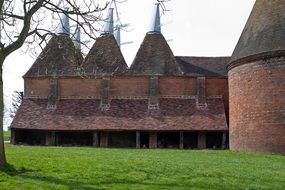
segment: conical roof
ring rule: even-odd
[[[25,77],[32,77],[55,76],[53,75],[62,76],[75,76],[79,74],[77,72],[83,59],[81,52],[75,49],[73,42],[71,38],[67,36],[58,36],[54,35],[50,40],[39,56],[24,76]]]
[[[89,52],[84,61],[82,66],[85,71],[87,75],[101,74],[105,74],[118,73],[125,71],[128,67],[121,52],[113,35],[111,34],[106,34],[108,35],[103,35],[98,38]]]
[[[241,61],[250,60],[258,57],[262,57],[278,55],[285,55],[285,0],[256,0],[256,2],[248,20],[232,56],[230,63],[236,63]]]
[[[170,48],[165,39],[161,33],[147,33],[142,43],[132,64],[130,69],[131,73],[136,74],[157,75],[155,74],[162,75],[181,75],[183,74],[182,70],[176,60]]]

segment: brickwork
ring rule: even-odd
[[[196,103],[198,108],[205,108],[207,106],[206,103],[206,96],[205,77],[197,77],[197,99]]]
[[[234,150],[249,151],[255,151],[285,154],[285,57],[281,58],[273,58],[265,60],[257,61],[246,64],[233,68],[229,72],[229,80],[230,114],[230,149]]]
[[[47,108],[50,109],[55,109],[56,107],[56,102],[58,98],[58,79],[54,77],[50,79],[50,91],[48,99],[48,103]]]
[[[50,82],[49,78],[38,78],[34,79],[30,78],[25,78],[24,83],[24,91],[25,97],[48,97],[50,92]]]
[[[152,76],[150,79],[150,90],[149,99],[148,108],[151,114],[155,114],[159,113],[157,111],[159,110],[159,106],[158,89],[158,77],[156,76]],[[156,111],[157,113],[155,113]],[[154,110],[154,113],[153,112]]]
[[[159,77],[159,95],[168,96],[172,96],[191,95],[196,95],[196,77]]]
[[[131,77],[125,76],[127,77],[112,77],[111,79],[110,90],[110,94],[112,97],[119,96],[129,96],[127,97],[136,96],[148,96],[149,94],[149,78],[148,76],[136,77]]]
[[[58,95],[60,99],[89,99],[100,98],[102,94],[102,79],[73,78],[58,78]],[[111,98],[122,98],[126,97],[131,98],[131,97],[138,98],[147,98],[150,94],[150,76],[114,76],[110,78],[110,88],[109,92]],[[182,97],[197,96],[197,77],[158,77],[158,93],[159,97]],[[25,95],[28,97],[48,97],[50,93],[50,78],[40,79],[42,78],[34,79],[29,79],[25,78]],[[228,104],[228,95],[227,78],[206,78],[206,96],[218,96],[222,95],[224,98],[226,108]]]
[[[93,96],[91,97],[97,96],[101,97],[101,79],[97,79],[75,78],[60,78],[58,81],[59,92],[59,96],[62,97],[84,97]]]
[[[212,78],[206,78],[206,95],[207,97],[211,96],[215,96],[222,95],[226,112],[226,115],[228,119],[229,117],[229,95],[228,82],[228,78],[226,77],[216,78],[210,77]]]
[[[101,87],[102,85],[101,94],[102,92],[101,97],[101,106],[109,108],[110,107],[109,103],[110,99],[110,77],[104,77],[102,80],[102,82]]]

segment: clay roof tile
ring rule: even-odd
[[[182,75],[183,73],[172,52],[170,48],[162,34],[158,33],[148,33],[145,37],[130,68],[130,72],[134,74],[159,75]]]
[[[48,43],[36,60],[31,67],[23,77],[34,77],[51,76],[55,75],[60,76],[73,76],[77,74],[76,72],[81,63],[83,59],[81,52],[75,49],[74,45],[70,37],[63,36],[53,36]]]
[[[239,60],[252,59],[253,56],[272,56],[276,53],[285,55],[285,6],[285,0],[257,0],[252,11],[244,29],[233,53],[231,59],[231,63],[239,61]]]
[[[109,74],[114,73],[119,73],[124,72],[127,68],[128,67],[113,35],[109,34],[110,35],[103,35],[97,39],[93,46],[86,57],[82,65],[87,75],[101,74],[105,73]]]
[[[177,61],[180,65],[183,70],[184,74],[184,75],[191,76],[219,76],[227,76],[227,66],[230,60],[230,57],[199,57],[187,56],[189,57],[181,56],[177,56],[176,59]]]
[[[59,100],[57,106],[56,110],[51,110],[47,109],[47,100],[35,99],[24,99],[11,125],[11,128],[43,130],[144,130],[169,131],[173,130],[194,131],[202,130],[205,131],[227,131],[228,129],[223,102],[223,98],[215,98],[207,99],[208,108],[200,109],[196,108],[196,99],[160,98],[160,113],[154,116],[148,111],[148,99],[137,100],[125,99],[113,99],[110,104],[110,108],[107,112],[100,109],[100,100]]]

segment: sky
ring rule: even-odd
[[[165,11],[161,18],[162,26],[162,33],[167,40],[169,40],[169,45],[175,56],[230,56],[232,53],[254,4],[255,0],[172,0],[165,4],[169,11]],[[149,31],[151,23],[153,19],[153,11],[156,0],[129,0],[125,2],[118,4],[118,9],[121,23],[130,25],[121,32],[121,42],[133,42],[120,47],[128,65],[130,66],[145,35]],[[22,77],[31,66],[35,59],[27,53],[20,50],[10,55],[6,60],[3,67],[4,91],[4,97],[5,109],[8,110],[11,106],[12,92],[15,90],[20,91],[24,91],[24,82]],[[4,129],[7,129],[11,121],[6,113],[4,120]],[[106,9],[103,14],[108,14]]]

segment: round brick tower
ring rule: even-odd
[[[250,151],[265,152],[281,154],[285,154],[285,0],[257,0],[232,56],[230,63],[228,66],[230,110],[230,150]]]

